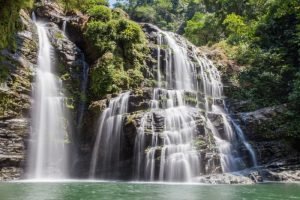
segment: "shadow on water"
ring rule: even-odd
[[[170,200],[215,200],[219,199],[226,200],[273,200],[277,199],[281,200],[298,199],[300,198],[300,184],[270,184],[248,185],[197,185],[175,184],[158,184],[130,183],[108,182],[43,182],[39,183],[35,182],[18,182],[14,183],[1,183],[0,188],[1,200],[99,200],[97,199],[130,200],[140,199],[147,200],[153,199]]]

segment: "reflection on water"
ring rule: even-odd
[[[82,182],[33,183],[27,182],[21,183],[0,183],[0,199],[3,200],[107,200],[136,200],[140,199],[147,200],[153,199],[162,200],[236,200],[271,200],[280,199],[278,200],[300,199],[300,184],[273,184],[251,185],[243,186],[239,185],[235,186],[231,185],[205,185],[155,184],[129,183],[124,183]]]

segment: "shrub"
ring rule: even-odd
[[[33,4],[33,0],[22,0],[8,1],[0,0],[0,19],[1,17],[0,24],[0,49],[8,47],[14,47],[15,45],[14,38],[15,34],[14,33],[20,28],[18,22],[20,9],[27,8],[31,8]]]
[[[105,22],[107,22],[111,20],[112,18],[112,14],[111,9],[105,6],[101,5],[97,5],[87,10],[87,13],[91,16],[93,20],[99,20]]]
[[[145,22],[154,22],[156,17],[156,12],[153,7],[147,6],[140,6],[138,7],[137,7],[134,13],[133,18],[138,21]]]
[[[248,30],[249,25],[246,25],[243,18],[240,16],[233,13],[228,15],[227,15],[225,20],[223,22],[224,26],[225,24],[225,29],[228,33],[228,41],[233,44],[236,44],[246,39],[247,38],[247,34],[249,34],[249,28]]]
[[[109,93],[115,93],[120,91],[138,87],[140,86],[144,78],[142,73],[140,70],[147,53],[148,53],[145,36],[140,26],[136,23],[128,19],[126,14],[120,9],[114,9],[113,12],[107,7],[103,6],[95,6],[87,11],[91,18],[87,24],[85,34],[86,39],[100,58],[91,71],[91,87],[94,98],[100,98]]]
[[[192,42],[197,45],[204,45],[210,42],[215,42],[219,40],[221,31],[220,32],[220,27],[218,24],[217,20],[213,14],[212,14],[195,13],[195,14],[191,20],[187,21],[187,25],[185,29],[185,36]]]
[[[121,19],[119,18],[129,19],[129,16],[125,11],[120,8],[114,8],[112,11],[112,18],[115,19]]]
[[[79,10],[83,12],[87,12],[90,9],[95,6],[103,5],[104,6],[109,6],[109,4],[107,0],[60,0],[60,1],[64,6],[66,12],[78,9]]]

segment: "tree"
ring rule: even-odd
[[[221,31],[214,14],[204,14],[197,12],[191,20],[187,21],[187,25],[185,29],[185,33],[184,35],[192,42],[197,45],[204,45],[210,42],[215,42],[219,40],[220,39],[220,35],[219,35]]]
[[[224,21],[223,20],[223,25],[225,25],[225,32],[226,30],[228,34],[228,41],[233,44],[235,44],[247,39],[248,34],[250,34],[249,25],[245,24],[243,17],[240,16],[236,14],[232,13],[232,14],[227,15]]]

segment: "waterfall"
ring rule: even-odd
[[[8,85],[7,87],[7,82],[6,81],[4,82],[0,82],[0,90],[4,91],[8,91],[9,89]]]
[[[36,16],[35,12],[32,12],[32,16],[31,17],[33,22],[36,22]]]
[[[54,73],[54,68],[52,56],[53,50],[47,35],[47,29],[43,24],[36,22],[39,39],[38,66],[36,70],[36,75],[33,90],[32,121],[32,127],[29,146],[28,178],[37,179],[58,179],[67,177],[67,148],[65,144],[67,139],[66,114],[64,107],[65,98],[62,92],[62,82]]]
[[[173,33],[159,31],[157,38],[157,65],[156,70],[157,88],[153,89],[150,111],[144,114],[135,141],[134,155],[135,159],[135,174],[137,180],[184,181],[193,181],[193,179],[201,174],[207,173],[199,166],[203,165],[202,161],[201,154],[196,148],[195,143],[195,138],[199,135],[199,131],[206,135],[212,132],[220,159],[221,166],[223,172],[229,172],[238,170],[240,165],[241,159],[237,149],[237,145],[244,145],[248,151],[252,160],[252,164],[256,166],[256,161],[255,154],[250,145],[246,141],[242,131],[226,112],[223,94],[223,86],[219,72],[212,62],[204,56],[198,56],[195,48],[188,50],[188,43]],[[210,118],[219,117],[222,121],[223,125],[222,132],[216,127]],[[198,130],[197,125],[199,121],[203,122],[206,128],[203,130]],[[146,146],[146,138],[151,137],[151,143]],[[162,53],[162,45],[166,46],[164,57]],[[214,165],[209,160],[207,168]]]
[[[257,165],[255,153],[245,137],[242,130],[230,115],[225,105],[221,76],[214,63],[205,56],[200,54],[195,47],[179,36],[169,32],[159,31],[156,38],[157,50],[156,65],[153,69],[157,83],[152,92],[152,98],[149,103],[150,109],[143,111],[137,118],[134,125],[137,129],[133,150],[134,156],[133,163],[126,157],[130,148],[126,149],[123,145],[129,137],[125,136],[123,119],[128,112],[128,104],[130,92],[125,92],[110,100],[108,105],[99,118],[98,131],[94,143],[91,158],[89,173],[89,178],[107,178],[112,179],[120,177],[122,170],[127,172],[131,166],[136,180],[157,181],[196,181],[198,176],[207,174],[238,171],[248,167]],[[87,79],[88,66],[84,66],[83,79],[81,91],[85,91]],[[81,121],[84,107],[79,106],[79,121]],[[199,141],[204,147],[199,149]],[[249,158],[250,162],[245,162],[245,157]],[[126,169],[121,167],[126,165]]]
[[[120,148],[122,140],[122,136],[123,114],[127,113],[128,101],[130,92],[126,92],[119,95],[118,97],[111,99],[108,108],[105,109],[101,115],[100,120],[97,137],[94,145],[91,162],[90,173],[89,171],[90,178],[95,178],[97,171],[100,171],[101,178],[112,177],[119,171],[118,166],[120,155]],[[108,172],[113,173],[108,175]]]
[[[64,34],[66,34],[67,22],[68,21],[64,20],[62,26],[62,30]]]

